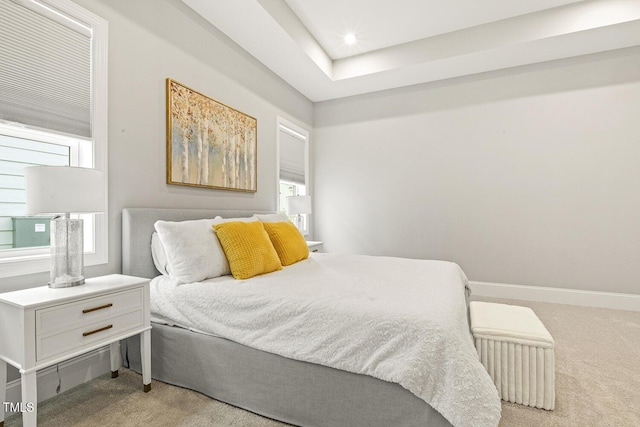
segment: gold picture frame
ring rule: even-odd
[[[248,192],[257,192],[257,119],[252,117],[169,78],[166,79],[167,104],[167,184]]]

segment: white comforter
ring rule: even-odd
[[[313,254],[310,258],[279,271],[245,280],[235,280],[229,276],[186,285],[177,285],[167,277],[157,277],[151,283],[151,311],[182,326],[217,335],[257,349],[295,359],[371,376],[401,385],[428,403],[455,426],[498,426],[501,408],[499,396],[492,381],[478,359],[469,330],[465,297],[466,276],[455,263],[383,257]]]

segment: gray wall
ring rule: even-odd
[[[325,241],[325,249],[331,251],[452,260],[462,265],[470,280],[640,294],[640,47],[617,51],[315,104],[313,137],[315,238]]]
[[[88,277],[121,271],[121,210],[125,207],[172,207],[275,210],[277,194],[276,147],[276,116],[280,115],[305,128],[311,129],[313,104],[205,21],[179,0],[74,0],[79,4],[107,20],[109,26],[109,264],[85,269]],[[168,76],[258,119],[258,190],[256,194],[166,185],[165,80]],[[0,289],[9,290],[46,284],[48,272],[31,275],[0,279]]]

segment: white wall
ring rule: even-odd
[[[617,51],[315,104],[313,137],[315,237],[330,251],[452,260],[460,264],[471,280],[504,283],[640,294],[640,47]]]
[[[109,264],[85,268],[87,277],[121,271],[121,210],[126,207],[203,208],[275,210],[277,197],[276,176],[276,116],[280,115],[306,128],[311,128],[313,104],[178,0],[73,0],[82,6],[107,20],[109,27]],[[168,76],[258,119],[258,190],[256,194],[166,185],[166,167],[165,80]],[[47,284],[48,272],[0,280],[0,291]]]

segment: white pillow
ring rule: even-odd
[[[164,221],[157,221],[154,225],[167,256],[167,271],[172,279],[182,283],[190,283],[216,277],[230,273],[229,266],[221,246],[213,229],[214,219],[202,219],[178,222]]]
[[[289,221],[289,219],[285,212],[277,212],[279,213],[269,214],[254,214],[254,217],[263,222],[284,222]]]
[[[167,268],[169,266],[167,257],[166,252],[159,237],[157,232],[152,233],[151,246],[151,250],[153,262],[157,270],[163,275],[169,276],[170,275]]]
[[[214,224],[217,224],[229,222],[252,222],[260,220],[258,219],[255,215],[251,217],[233,218],[223,218],[219,216],[216,216],[213,221],[214,221]]]

